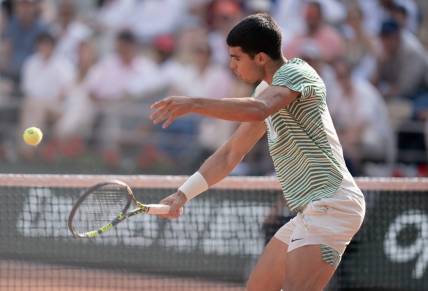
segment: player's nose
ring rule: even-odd
[[[236,68],[236,64],[232,61],[230,61],[229,63],[229,67],[235,74],[236,72],[235,73]]]

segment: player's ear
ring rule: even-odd
[[[256,54],[254,60],[255,58],[255,60],[258,65],[262,65],[266,64],[267,60],[268,57],[266,53],[262,52],[260,52]]]

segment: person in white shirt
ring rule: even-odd
[[[76,73],[73,64],[67,59],[54,54],[55,44],[55,39],[50,33],[41,33],[37,39],[37,52],[28,58],[23,67],[23,73],[22,89],[24,96],[22,107],[20,125],[21,129],[31,126],[36,126],[48,133],[48,125],[52,123],[54,124],[62,114],[65,96],[73,85],[76,78]]]
[[[141,41],[150,42],[153,38],[157,36],[176,32],[182,25],[188,16],[189,15],[186,9],[186,5],[185,1],[179,0],[139,0],[136,4],[132,13],[129,17],[129,27]]]
[[[174,94],[190,96],[200,96],[206,98],[214,98],[211,96],[216,96],[216,98],[224,98],[231,94],[236,82],[228,70],[224,67],[214,62],[213,57],[213,52],[208,39],[208,33],[205,29],[198,27],[191,27],[182,31],[179,38],[177,46],[177,55],[165,65],[164,76],[170,87],[168,94]],[[190,117],[179,121],[181,127],[184,131],[197,134],[197,139],[202,151],[202,158],[205,158],[207,154],[211,154],[215,149],[226,141],[235,128],[237,124],[227,121]],[[216,135],[211,134],[216,131]]]
[[[282,27],[284,43],[286,44],[294,38],[305,32],[304,14],[305,4],[308,1],[294,0],[285,0],[281,1],[275,1],[274,7],[271,10],[274,17]],[[330,24],[337,24],[344,20],[346,16],[346,9],[342,1],[334,0],[317,0],[324,12],[325,21]]]
[[[351,72],[351,66],[345,61],[339,60],[334,63],[336,75],[336,79],[338,86],[333,90],[328,91],[328,106],[340,140],[342,144],[345,158],[348,162],[351,170],[356,174],[362,174],[362,162],[367,159],[372,160],[390,163],[394,162],[396,151],[394,133],[388,117],[388,113],[386,105],[379,91],[368,81],[362,78],[352,77]]]
[[[115,37],[121,31],[130,27],[130,17],[135,9],[136,5],[136,0],[110,0],[106,1],[100,1],[100,5],[90,18],[91,27],[97,31],[99,47],[99,49],[102,55],[108,54],[114,49]]]
[[[70,0],[62,0],[59,5],[58,10],[57,17],[57,21],[54,23],[53,28],[55,34],[58,39],[55,51],[59,54],[63,56],[68,58],[76,64],[78,60],[78,51],[80,43],[85,40],[91,37],[92,33],[92,30],[82,22],[77,19],[76,18],[75,4]]]
[[[76,67],[77,75],[76,82],[68,92],[66,98],[63,112],[55,127],[54,135],[59,139],[59,147],[63,147],[63,152],[72,153],[76,153],[85,147],[84,142],[91,134],[93,123],[93,117],[94,115],[92,103],[84,87],[85,82],[89,72],[94,65],[97,59],[97,54],[95,42],[94,40],[85,40],[79,44],[78,48],[77,69]],[[82,146],[79,148],[75,145]]]
[[[136,37],[131,31],[121,31],[116,38],[116,51],[104,57],[96,64],[92,67],[87,76],[83,86],[91,101],[92,113],[92,119],[95,120],[101,116],[101,123],[98,131],[101,138],[100,143],[108,154],[110,156],[115,156],[114,163],[118,161],[116,157],[120,152],[120,138],[121,134],[120,121],[121,116],[131,108],[135,108],[138,104],[125,102],[134,99],[140,99],[156,92],[165,85],[161,79],[158,66],[155,62],[148,58],[139,55],[138,51],[139,45]]]
[[[116,51],[102,58],[90,71],[87,79],[85,83],[92,100],[97,102],[118,100],[133,96],[138,97],[153,90],[156,90],[159,85],[164,83],[159,80],[159,75],[158,68],[155,62],[150,59],[138,55],[138,43],[134,34],[128,31],[121,31],[116,38]]]

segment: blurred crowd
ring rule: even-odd
[[[323,0],[313,1],[291,0],[64,0],[2,0],[0,14],[0,162],[26,162],[39,161],[53,163],[65,158],[77,163],[80,159],[97,156],[104,165],[112,168],[151,172],[187,174],[226,140],[236,127],[235,123],[192,116],[176,121],[167,131],[152,125],[148,119],[152,102],[168,95],[182,95],[216,98],[251,96],[255,86],[242,83],[228,69],[228,54],[225,38],[230,29],[245,15],[260,12],[271,13],[283,30],[284,55],[288,58],[298,57],[308,61],[326,82],[329,108],[344,150],[346,161],[354,175],[427,176],[428,96],[428,27],[426,14],[428,6],[423,0]],[[251,175],[272,174],[272,166],[265,144],[262,140],[236,170],[234,174]],[[23,129],[30,126],[37,126],[45,132],[45,141],[37,148],[24,145],[19,137]]]

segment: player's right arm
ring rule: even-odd
[[[192,176],[181,186],[177,192],[167,197],[160,202],[171,206],[171,210],[169,214],[162,217],[167,218],[177,218],[180,214],[180,208],[189,200],[223,179],[239,164],[244,157],[263,136],[266,132],[266,128],[264,122],[247,122],[241,124],[228,141],[219,148],[202,164],[198,171]]]

